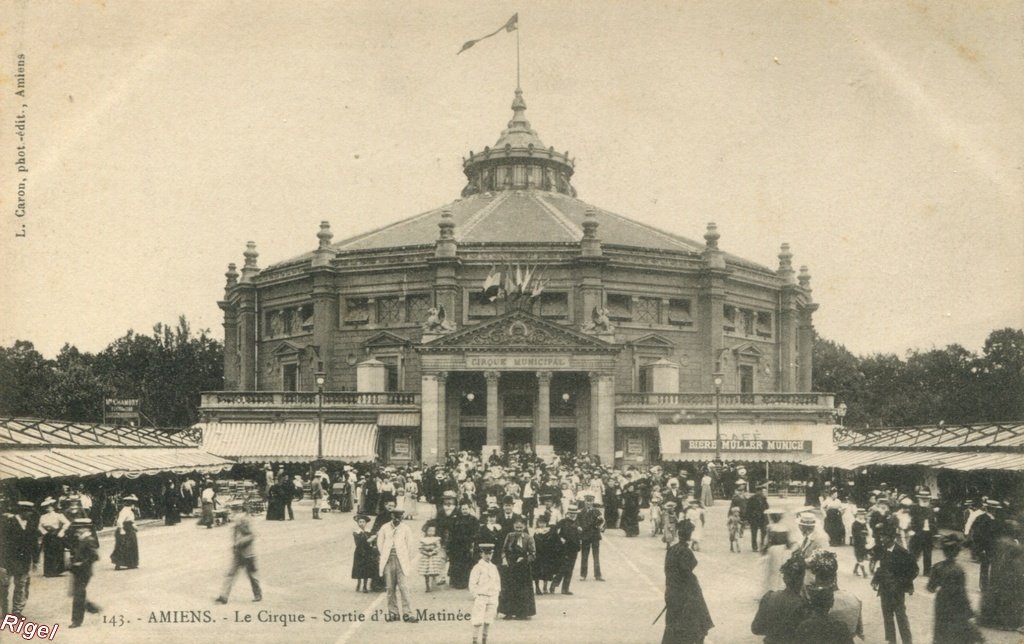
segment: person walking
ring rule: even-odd
[[[942,537],[941,547],[946,560],[938,563],[932,568],[927,590],[936,594],[934,606],[933,644],[970,644],[984,641],[979,630],[970,621],[974,615],[966,590],[966,580],[964,570],[956,561],[963,544],[963,538],[954,532]]]
[[[181,522],[181,510],[183,499],[178,484],[172,479],[168,479],[166,483],[163,495],[163,509],[165,525],[175,525]]]
[[[81,517],[74,520],[71,527],[70,541],[71,559],[70,568],[72,576],[72,618],[69,628],[76,628],[81,626],[86,612],[97,613],[101,609],[87,598],[87,589],[93,573],[93,563],[99,559],[98,551],[98,539],[91,520],[86,517]]]
[[[594,494],[586,494],[583,508],[578,519],[581,530],[581,546],[580,581],[586,581],[588,573],[588,560],[592,551],[593,556],[595,579],[599,581],[604,581],[601,573],[600,558],[600,546],[604,524],[604,518],[598,509],[594,507],[595,498]]]
[[[199,524],[207,527],[207,529],[213,529],[215,522],[215,516],[214,514],[216,493],[211,479],[205,479],[203,483],[201,494],[201,516]]]
[[[896,626],[898,626],[900,638],[904,644],[910,644],[912,640],[911,630],[906,611],[905,596],[914,592],[913,581],[918,573],[918,567],[912,555],[896,542],[896,529],[891,525],[885,525],[878,532],[880,550],[878,563],[871,583],[880,598],[886,642],[892,644],[896,642]]]
[[[1001,510],[1001,504],[998,500],[988,499],[985,503],[985,512],[976,518],[971,528],[972,541],[974,545],[974,552],[979,562],[979,587],[984,592],[988,587],[991,565],[996,553],[996,546],[999,529],[995,513]]]
[[[313,477],[311,485],[311,496],[313,501],[312,516],[313,520],[321,520],[320,514],[324,506],[325,492],[322,473],[318,470]]]
[[[706,604],[699,582],[693,572],[698,562],[688,545],[692,525],[688,520],[679,524],[678,541],[666,551],[665,566],[665,628],[661,644],[702,644],[708,632],[714,625]]]
[[[226,604],[235,578],[240,569],[244,569],[248,575],[253,594],[253,601],[258,602],[262,600],[262,593],[257,571],[254,543],[255,537],[252,524],[246,512],[238,511],[233,520],[232,564],[226,576],[222,592],[216,599],[217,603]]]
[[[810,616],[797,627],[792,641],[797,644],[853,644],[853,637],[848,631],[846,625],[830,614],[834,599],[834,592],[829,586],[811,586],[806,590],[809,596]]]
[[[535,600],[532,582],[532,566],[536,556],[535,542],[526,530],[527,519],[518,514],[513,525],[513,531],[506,536],[503,548],[501,583],[498,611],[504,615],[506,619],[528,619],[536,614]]]
[[[134,505],[139,499],[133,494],[121,498],[122,507],[116,518],[115,547],[111,555],[111,562],[115,564],[115,570],[121,570],[122,568],[133,569],[137,568],[139,564],[139,551],[135,523],[136,517]]]
[[[470,572],[469,583],[469,589],[474,598],[470,619],[473,630],[473,644],[486,644],[489,628],[493,623],[497,613],[498,600],[501,589],[501,581],[498,569],[491,561],[495,546],[490,543],[481,543],[479,547],[480,559]]]
[[[936,521],[938,514],[939,508],[931,503],[931,494],[929,488],[923,487],[917,494],[918,504],[910,509],[911,517],[911,529],[913,533],[910,540],[910,551],[915,560],[922,559],[921,574],[927,577],[930,573],[932,561],[932,551],[934,547],[934,538],[937,530]]]
[[[763,591],[766,593],[770,591],[782,591],[785,587],[785,581],[781,572],[782,567],[791,557],[790,549],[791,547],[789,530],[782,522],[783,511],[779,510],[768,510],[770,524],[767,532],[766,547],[762,550],[763,572]]]
[[[745,518],[750,529],[752,552],[757,552],[763,549],[766,538],[767,524],[768,520],[766,512],[769,508],[769,504],[765,494],[766,486],[762,483],[757,486],[755,494],[747,500]]]
[[[701,502],[704,506],[709,508],[712,506],[714,497],[712,488],[713,482],[710,472],[705,468],[700,483],[700,498]]]
[[[0,608],[5,615],[11,613],[21,617],[29,597],[30,574],[37,545],[37,531],[32,525],[35,504],[29,501],[18,501],[16,508],[16,515],[3,518],[0,549],[0,588],[2,599]],[[14,588],[9,604],[9,591],[12,581]]]
[[[578,554],[581,548],[582,530],[577,520],[578,508],[574,501],[566,509],[566,516],[557,524],[556,531],[558,539],[560,558],[558,569],[551,581],[551,590],[561,583],[561,594],[566,595],[571,595],[570,586]]]
[[[43,573],[45,577],[54,577],[61,576],[65,571],[64,555],[66,534],[71,525],[70,521],[56,509],[56,501],[51,497],[47,497],[40,505],[44,513],[39,517],[38,530],[42,537],[43,567]]]
[[[626,537],[635,537],[639,535],[640,507],[640,496],[636,489],[636,485],[632,482],[628,482],[624,488],[622,494],[622,507],[620,525],[624,532]]]
[[[385,580],[389,613],[386,620],[390,622],[398,621],[400,614],[403,621],[413,623],[420,621],[413,612],[406,580],[407,572],[411,574],[413,570],[412,561],[414,551],[417,547],[408,525],[403,523],[404,511],[392,509],[390,522],[381,527],[377,535],[377,543],[380,554],[379,573]],[[400,608],[398,597],[400,593],[402,605]]]
[[[764,636],[764,644],[789,644],[794,641],[796,629],[810,614],[808,603],[802,594],[804,584],[806,563],[802,557],[794,556],[782,564],[780,571],[785,587],[781,590],[770,590],[761,598],[758,610],[751,625],[751,633]]]

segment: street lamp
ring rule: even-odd
[[[723,381],[723,373],[716,371],[713,375],[713,380],[715,387],[715,430],[716,434],[715,453],[715,458],[719,463],[721,460],[720,416],[720,398],[721,388]]]
[[[318,439],[317,452],[317,461],[323,461],[323,398],[326,375],[322,370],[315,373],[315,381],[317,388],[317,435]]]
[[[836,415],[838,419],[840,427],[843,428],[844,426],[844,418],[847,412],[848,408],[845,403],[840,403],[836,409]]]

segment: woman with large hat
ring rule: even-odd
[[[38,529],[42,537],[42,550],[44,558],[43,565],[45,577],[54,577],[62,575],[65,571],[64,557],[65,545],[65,536],[71,524],[69,520],[56,509],[56,502],[52,497],[48,497],[39,505],[44,510],[39,519]]]
[[[374,546],[375,536],[368,530],[369,516],[362,514],[357,514],[353,518],[358,527],[353,531],[353,537],[355,544],[351,577],[357,580],[356,592],[369,593],[371,580],[377,578],[379,563],[379,554]]]
[[[506,535],[503,547],[501,578],[501,592],[499,598],[498,612],[504,614],[507,619],[527,619],[536,614],[534,591],[532,581],[532,566],[536,556],[535,544],[532,536],[526,532],[526,518],[517,514],[513,520],[513,531]]]
[[[116,519],[115,547],[110,559],[115,565],[115,571],[124,568],[133,569],[139,566],[139,552],[135,524],[136,517],[134,507],[138,500],[134,493],[121,498],[122,507]]]
[[[685,521],[679,524],[679,540],[667,550],[665,564],[665,628],[661,644],[702,644],[708,632],[714,625],[706,604],[699,582],[693,572],[698,561],[688,546],[692,530],[692,523]]]

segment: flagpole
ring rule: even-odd
[[[520,80],[520,35],[519,37],[520,30],[517,19],[516,29],[517,51],[517,89],[521,89]]]

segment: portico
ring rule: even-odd
[[[430,462],[440,459],[448,449],[480,449],[485,457],[493,450],[530,447],[544,456],[557,448],[596,454],[610,463],[614,453],[614,366],[619,347],[587,334],[567,329],[523,311],[514,311],[478,326],[439,338],[420,346],[421,362],[423,460]]]

